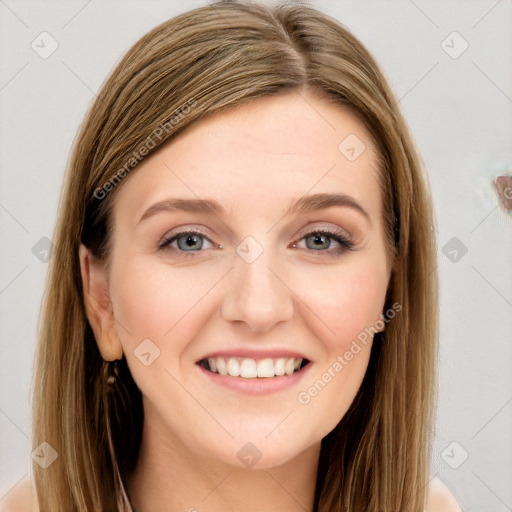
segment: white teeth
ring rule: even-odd
[[[275,361],[274,367],[275,375],[278,376],[283,376],[285,373],[285,366],[286,362],[285,358],[280,358]],[[296,360],[299,361],[303,361],[300,359]]]
[[[208,358],[208,364],[211,371],[223,375],[229,375],[234,377],[251,378],[270,378],[276,376],[292,375],[296,371],[298,371],[303,361],[303,358],[267,358],[257,361],[251,358],[241,358],[231,357],[227,359],[220,357]]]
[[[228,375],[228,373],[225,360],[223,359],[225,358],[218,357],[217,359],[216,357],[216,362],[217,372],[222,375]]]
[[[272,359],[271,358],[267,358],[260,361],[257,366],[257,373],[258,377],[274,377],[275,373],[274,372],[274,363]]]
[[[240,376],[244,378],[254,378],[260,376],[255,361],[251,359],[243,359],[240,368]]]
[[[235,377],[240,375],[240,365],[237,359],[235,358],[230,358],[228,361],[227,368],[228,374]]]
[[[217,371],[216,360],[215,358],[208,358],[208,363],[210,367],[211,371],[215,372]]]

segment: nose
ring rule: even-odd
[[[256,260],[249,263],[236,255],[233,270],[229,273],[230,279],[229,287],[222,304],[222,316],[227,321],[233,322],[237,321],[246,323],[253,332],[265,332],[277,324],[291,319],[294,311],[293,294],[286,281],[282,267],[266,256],[268,251],[264,251]]]

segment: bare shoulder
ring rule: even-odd
[[[434,477],[430,482],[426,512],[462,512],[462,510],[447,486],[438,477]]]
[[[0,512],[39,512],[39,508],[37,502],[36,493],[29,476],[27,476],[21,481],[15,487],[8,492],[0,502]]]

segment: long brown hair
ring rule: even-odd
[[[396,99],[371,54],[345,27],[335,20],[303,3],[268,6],[240,1],[218,2],[180,15],[152,29],[129,50],[107,79],[81,126],[70,156],[53,241],[56,247],[50,266],[40,319],[33,392],[33,448],[46,441],[59,456],[46,470],[33,462],[34,479],[41,512],[112,511],[130,510],[122,478],[135,464],[141,436],[143,413],[141,395],[123,358],[119,367],[120,392],[114,394],[106,383],[106,369],[85,314],[78,248],[82,242],[95,254],[109,260],[112,201],[138,163],[181,132],[212,113],[239,106],[259,97],[308,87],[322,92],[333,103],[347,106],[363,120],[379,152],[379,175],[388,250],[394,262],[385,305],[401,304],[401,311],[375,339],[366,376],[353,403],[337,427],[322,440],[314,509],[319,512],[362,512],[393,511],[424,512],[428,480],[431,431],[434,419],[438,324],[438,284],[433,209],[427,176]]]

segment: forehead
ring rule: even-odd
[[[170,196],[189,198],[216,198],[231,215],[256,212],[273,216],[280,210],[286,210],[291,201],[307,194],[318,193],[344,193],[363,203],[372,216],[378,216],[380,209],[380,192],[378,187],[375,149],[370,136],[364,125],[352,111],[315,94],[296,91],[257,99],[231,110],[216,113],[191,126],[137,166],[122,186],[113,211],[128,210],[140,213],[141,208]]]

